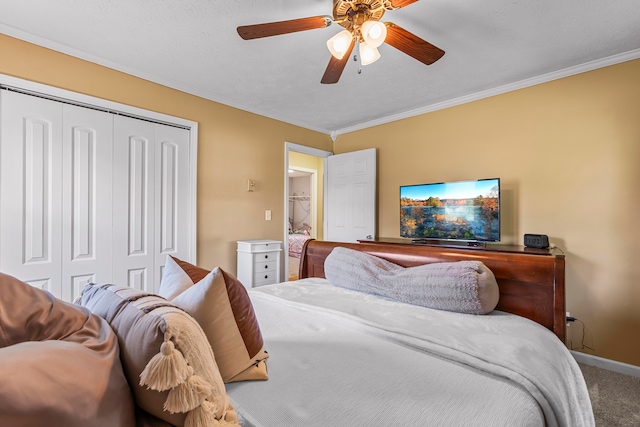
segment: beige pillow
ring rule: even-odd
[[[24,426],[107,427],[112,426],[133,427],[135,423],[133,398],[120,362],[118,340],[105,320],[92,314],[86,309],[62,301],[45,291],[33,287],[13,277],[0,273],[0,426]]]
[[[136,402],[145,411],[176,426],[201,427],[212,425],[237,425],[237,417],[230,403],[212,351],[200,326],[189,314],[160,297],[129,288],[106,285],[88,284],[83,291],[81,304],[108,321],[118,337],[121,349],[121,359]]]
[[[159,294],[166,297],[185,285],[184,277],[174,272],[175,266],[179,266],[185,272],[202,279],[189,287],[171,300],[172,303],[184,309],[196,319],[203,329],[214,352],[218,366],[224,382],[231,382],[249,380],[268,380],[266,361],[269,355],[263,350],[264,341],[249,296],[243,284],[230,274],[219,268],[214,269],[201,278],[205,270],[182,261],[168,257],[165,268],[168,273],[166,282],[164,272]],[[173,278],[176,282],[170,283],[169,278]]]

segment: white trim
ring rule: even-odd
[[[191,192],[192,202],[189,229],[190,242],[188,250],[189,262],[196,263],[197,239],[197,185],[198,122],[193,121],[148,110],[95,97],[47,85],[6,75],[0,73],[0,84],[40,94],[58,99],[89,106],[95,106],[101,109],[105,109],[133,116],[176,125],[186,128],[190,131],[190,160],[189,158]]]
[[[592,61],[572,67],[567,68],[491,89],[467,95],[450,100],[374,120],[336,130],[330,133],[333,140],[339,135],[380,125],[459,105],[498,95],[536,85],[571,76],[605,67],[633,60],[640,58],[640,49],[636,49],[628,52]]]
[[[571,350],[570,351],[576,362],[605,369],[627,375],[640,378],[640,366],[633,365],[604,358]]]
[[[294,143],[290,142],[285,142],[285,147],[288,160],[288,151],[292,151],[313,156],[324,158],[330,156],[334,154],[333,152],[323,150],[315,148]]]

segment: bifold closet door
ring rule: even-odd
[[[3,91],[0,95],[0,163],[0,271],[13,275],[35,286],[50,291],[56,296],[68,301],[77,297],[87,281],[111,281],[111,179],[112,115],[23,94]]]
[[[63,134],[62,159],[63,165],[62,184],[62,298],[71,301],[78,297],[87,283],[106,283],[112,281],[112,159],[113,137],[113,114],[70,105],[63,105]]]
[[[170,254],[184,259],[188,258],[188,223],[190,210],[189,193],[189,131],[182,129],[125,117],[117,116],[115,120],[114,147],[113,248],[113,281],[117,284],[151,292],[157,292],[166,256]]]
[[[74,300],[87,282],[112,283],[153,292],[158,290],[163,266],[167,255],[190,260],[191,184],[189,166],[190,136],[188,130],[22,94],[0,90],[0,270],[52,293],[68,302]]]
[[[58,297],[62,294],[61,212],[62,208],[62,105],[56,102],[0,90],[0,271],[17,277],[37,287],[51,292]]]

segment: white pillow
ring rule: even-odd
[[[193,285],[192,280],[182,267],[180,267],[173,257],[168,255],[162,272],[162,278],[158,294],[170,301],[172,300],[187,289]]]

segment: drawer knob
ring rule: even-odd
[[[265,265],[264,268],[267,269],[268,269],[268,265]]]
[[[266,274],[264,278],[267,279],[268,278],[268,274],[267,276]]]
[[[268,259],[269,256],[267,255],[265,255],[265,259]]]

